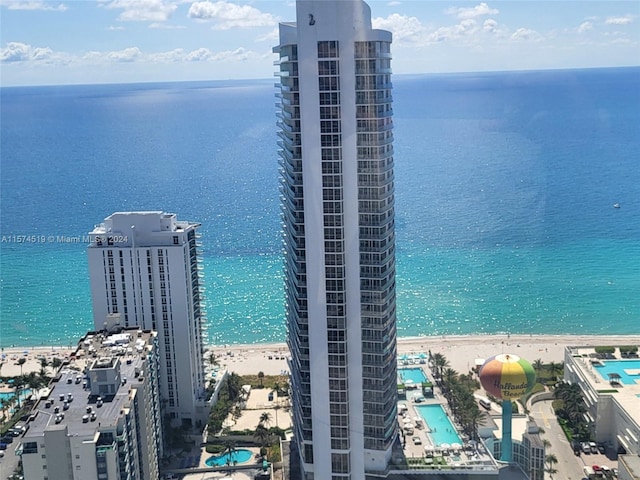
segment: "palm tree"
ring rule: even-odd
[[[20,397],[25,384],[25,379],[23,375],[16,377],[15,376],[13,385],[15,389],[15,394],[17,403],[17,407],[18,411],[21,408]]]
[[[551,361],[548,365],[548,369],[551,376],[551,377],[555,379],[558,374],[562,373],[564,369],[564,365],[563,362],[558,363],[552,362]]]
[[[544,364],[540,358],[537,358],[532,364],[532,365],[537,376],[539,377],[542,370]]]
[[[216,366],[218,365],[218,361],[216,357],[214,352],[210,352],[208,359],[209,362],[212,367]]]
[[[258,374],[258,378],[260,382],[260,388],[263,388],[263,380],[265,375],[263,371],[259,371]]]
[[[2,413],[2,417],[4,418],[6,409],[9,405],[9,401],[5,398],[0,398],[0,409]]]
[[[553,454],[548,454],[545,458],[545,472],[549,474],[551,480],[553,479],[553,475],[557,473],[557,469],[555,469],[555,466],[558,462],[557,457]]]
[[[259,424],[259,425],[268,426],[271,422],[272,418],[270,413],[268,412],[264,412],[260,415]]]
[[[449,362],[443,355],[439,353],[435,353],[432,358],[433,360],[434,372],[435,376],[439,379],[442,377],[442,373],[443,369],[450,366]]]
[[[63,363],[61,359],[57,357],[54,357],[52,360],[51,365],[54,371],[57,371],[58,369],[62,364]]]
[[[20,375],[22,375],[23,367],[23,366],[27,361],[27,359],[23,357],[22,357],[18,359],[17,363],[20,367]]]
[[[254,436],[260,445],[261,447],[265,447],[269,442],[270,435],[268,430],[266,429],[262,423],[260,423],[256,428],[255,433],[254,431]]]
[[[223,454],[227,454],[227,465],[231,465],[231,464],[233,460],[231,459],[236,455],[234,455],[236,451],[236,445],[235,441],[230,439],[226,439],[224,442],[224,447]]]

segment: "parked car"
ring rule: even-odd
[[[5,450],[9,447],[8,446],[6,443],[0,443],[0,450]]]
[[[592,453],[597,454],[598,452],[598,448],[596,443],[594,442],[590,442],[589,444],[591,452]]]
[[[14,438],[13,437],[9,435],[6,435],[0,438],[0,442],[3,443],[9,444],[13,443]]]
[[[591,450],[588,442],[582,442],[582,451],[587,454],[591,453]]]
[[[601,443],[597,446],[599,453],[604,454],[605,454],[606,450],[604,445]]]

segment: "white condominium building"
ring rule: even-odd
[[[158,331],[161,370],[160,389],[164,415],[169,414],[173,422],[188,425],[205,423],[208,412],[205,403],[205,384],[203,358],[203,331],[205,324],[202,306],[197,228],[200,224],[177,220],[176,215],[157,211],[143,212],[117,212],[108,217],[90,233],[88,258],[95,330],[103,329],[105,324],[113,321],[114,316],[118,316],[122,327],[136,327]]]
[[[280,43],[273,51],[279,54],[279,127],[283,231],[285,255],[286,318],[291,359],[294,429],[306,480],[357,480],[387,476],[393,445],[398,439],[397,404],[394,197],[390,32],[372,29],[370,8],[362,1],[318,1],[297,1],[297,22],[280,24]]]
[[[81,341],[71,364],[63,368],[57,382],[43,394],[31,412],[27,430],[15,453],[21,456],[25,478],[31,480],[73,480],[94,479],[101,480],[118,479],[155,480],[159,478],[159,462],[163,454],[162,419],[158,388],[159,365],[157,337],[156,333],[129,329],[115,335],[109,335],[104,332],[91,332]]]

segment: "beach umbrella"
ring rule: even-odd
[[[441,445],[440,443],[440,447],[444,450],[447,450],[451,448],[450,444],[446,443],[442,443]]]
[[[403,383],[408,384],[413,384],[413,380],[409,379],[408,379]]]
[[[434,446],[432,445],[425,445],[424,448],[425,451],[432,451],[434,450]]]
[[[459,443],[455,442],[451,444],[451,448],[455,450],[458,450],[463,446]]]

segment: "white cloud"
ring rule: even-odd
[[[184,49],[178,48],[173,50],[165,52],[154,53],[149,55],[149,60],[155,63],[173,63],[183,61],[185,57]]]
[[[490,8],[485,1],[473,7],[453,7],[446,10],[445,13],[449,14],[454,15],[459,19],[472,19],[480,16],[491,15],[495,15],[499,13],[499,10]]]
[[[8,42],[5,48],[0,49],[0,62],[4,63],[33,62],[39,64],[56,63],[68,64],[69,56],[65,54],[55,52],[48,47],[36,47],[20,42]]]
[[[25,61],[29,59],[30,52],[31,50],[31,46],[20,42],[9,42],[5,48],[0,49],[0,61],[9,63],[10,62],[16,62]]]
[[[396,0],[392,1],[391,1],[387,3],[387,6],[396,6],[401,5],[402,2],[398,1],[394,1]]]
[[[212,51],[207,48],[202,47],[196,50],[190,52],[185,56],[185,60],[189,62],[193,62],[206,61],[210,59],[214,55]]]
[[[177,5],[163,0],[113,0],[104,7],[111,9],[121,9],[124,11],[119,15],[118,19],[122,21],[139,21],[162,22],[168,20],[175,10],[177,9]]]
[[[578,27],[577,32],[581,34],[593,29],[593,24],[589,21],[585,21]]]
[[[633,21],[633,17],[630,15],[626,15],[622,17],[609,17],[605,20],[605,24],[610,25],[624,25],[631,24]]]
[[[234,50],[215,52],[203,47],[192,51],[188,53],[184,56],[184,61],[190,62],[219,61],[244,61],[252,59],[257,59],[271,56],[271,52],[269,52],[265,55],[261,55],[253,51],[241,47]]]
[[[122,26],[110,26],[106,27],[106,30],[111,31],[120,31],[124,30],[124,27]]]
[[[278,18],[268,13],[264,13],[254,7],[247,5],[239,5],[221,0],[216,2],[207,1],[195,2],[191,5],[188,12],[188,16],[193,19],[210,21],[214,22],[214,29],[219,30],[227,30],[233,28],[261,27],[278,25]]]
[[[263,35],[259,36],[256,40],[260,42],[267,41],[271,42],[272,44],[276,44],[278,43],[279,35],[279,29],[276,27],[269,32]]]
[[[254,52],[246,49],[242,47],[236,49],[231,51],[227,51],[219,52],[212,57],[212,60],[219,61],[233,60],[244,61],[254,58],[258,58],[261,56]]]
[[[20,1],[22,0],[0,0],[0,5],[5,6],[10,10],[34,10],[57,11],[65,11],[69,8],[63,4],[54,5],[50,3],[46,3],[42,1],[36,0]]]
[[[456,25],[445,27],[440,27],[428,35],[427,39],[429,43],[438,43],[446,41],[454,40],[471,35],[472,35],[478,31],[478,27],[476,21],[471,19],[466,19]]]
[[[532,41],[541,41],[542,37],[537,31],[530,29],[521,27],[514,32],[511,36],[511,40]]]
[[[142,58],[142,54],[141,50],[137,47],[130,47],[122,50],[109,52],[106,54],[106,58],[112,61],[117,62],[133,62]]]
[[[424,32],[424,28],[417,17],[411,17],[395,13],[385,18],[376,18],[372,19],[372,28],[388,30],[392,32],[394,42],[400,44],[417,38],[418,35]]]
[[[498,31],[498,23],[493,19],[488,19],[484,21],[483,25],[483,29],[485,32],[494,33]]]

